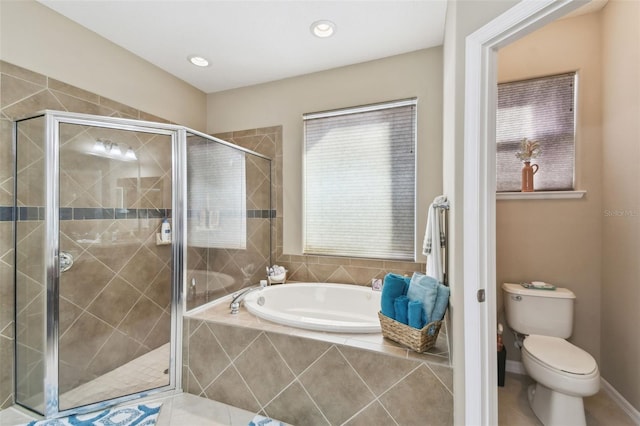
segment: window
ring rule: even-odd
[[[415,259],[415,160],[417,99],[380,104],[304,115],[304,253],[309,254],[408,260]]]
[[[536,191],[574,190],[575,128],[575,97],[576,73],[571,73],[527,80],[498,84],[498,101],[496,131],[497,147],[497,192],[520,191],[522,162],[515,155],[519,149],[521,141],[525,138],[538,142],[541,149],[540,155],[532,160],[532,164],[538,164],[539,169],[534,178]]]

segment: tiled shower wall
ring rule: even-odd
[[[248,208],[269,209],[271,217],[261,222],[257,222],[254,226],[264,230],[264,225],[269,226],[270,235],[261,233],[260,236],[265,238],[258,243],[262,249],[262,253],[270,255],[272,261],[276,259],[275,244],[277,239],[276,228],[270,226],[278,219],[282,217],[282,126],[267,127],[212,135],[218,138],[258,153],[271,159],[269,171],[265,168],[266,162],[255,159],[248,164],[247,178],[248,198],[247,202]],[[266,276],[265,266],[269,266],[269,259],[264,257],[265,264],[258,269],[252,279],[251,283],[256,284]],[[209,260],[213,265],[221,255],[215,251],[209,251]],[[243,268],[247,263],[238,265]]]
[[[272,161],[246,153],[245,158],[247,224],[246,233],[246,249],[188,247],[187,258],[188,267],[187,276],[187,308],[191,309],[250,285],[255,285],[266,276],[265,268],[269,266],[271,247],[270,235],[271,229],[271,219],[275,211],[271,199]],[[264,155],[271,157],[263,151],[271,152],[265,146],[274,146],[274,141],[281,128],[267,128],[254,130],[264,142],[260,145]],[[187,226],[192,226],[192,221],[199,218],[190,218]]]
[[[185,391],[297,425],[443,425],[453,424],[452,369],[446,366],[303,337],[272,332],[192,318],[186,318],[184,323],[183,384]]]
[[[76,283],[76,288],[63,289],[64,295],[60,302],[61,318],[62,343],[91,339],[88,353],[79,354],[68,351],[68,360],[60,366],[78,380],[77,373],[84,367],[93,374],[106,370],[115,361],[119,362],[168,341],[168,328],[163,328],[157,320],[168,317],[169,283],[167,279],[169,247],[156,246],[154,236],[163,215],[171,188],[156,179],[149,186],[163,186],[161,199],[139,195],[127,214],[135,214],[137,219],[129,219],[125,216],[87,196],[89,188],[81,188],[89,180],[64,174],[61,179],[67,194],[78,193],[77,201],[67,200],[66,210],[60,212],[67,220],[61,220],[62,244],[77,253],[76,264],[68,273],[69,283]],[[49,109],[164,122],[167,121],[31,71],[0,61],[0,409],[13,404],[13,380],[14,312],[12,211],[13,191],[12,120],[41,110]],[[97,240],[96,235],[113,238],[114,232],[121,238],[128,235],[144,242],[133,248],[125,246],[106,251],[97,244],[78,242],[78,233],[88,236],[85,240]],[[22,224],[33,227],[40,223],[39,211],[25,209]],[[148,152],[157,167],[166,169],[166,152]],[[96,288],[93,283],[107,280],[107,289]],[[113,349],[108,352],[98,350],[105,344]],[[116,359],[98,359],[107,354],[114,355]],[[138,148],[151,142],[143,137]],[[105,310],[106,302],[117,308]],[[128,346],[126,351],[118,352],[124,345]],[[153,151],[154,143],[147,147]],[[82,303],[83,295],[88,298]]]

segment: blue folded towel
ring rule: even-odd
[[[396,298],[394,302],[395,314],[395,320],[404,324],[408,324],[408,309],[409,297],[403,295]]]
[[[424,327],[423,312],[423,306],[422,301],[416,300],[412,300],[414,301],[409,301],[408,306],[408,325],[412,327],[417,329],[421,329]]]
[[[407,295],[411,301],[417,300],[422,302],[423,306],[423,318],[426,325],[432,321],[432,312],[435,305],[438,289],[438,283],[435,278],[418,273],[414,273],[407,292]]]
[[[450,288],[441,284],[438,284],[437,295],[434,307],[431,316],[431,321],[438,321],[443,319],[446,310],[448,305],[450,293]]]
[[[382,314],[392,319],[396,319],[394,304],[396,298],[400,296],[406,295],[409,282],[409,278],[400,275],[389,273],[384,277],[381,298],[381,310]]]
[[[425,276],[426,275],[419,272],[414,272],[411,278],[409,286],[413,285],[412,284],[412,283],[414,284]]]

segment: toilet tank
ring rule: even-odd
[[[575,294],[568,289],[558,287],[554,290],[528,289],[519,284],[503,283],[502,288],[504,295],[504,304],[506,319],[509,327],[513,330],[526,335],[534,334],[557,337],[566,339],[572,335]]]

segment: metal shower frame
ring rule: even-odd
[[[14,173],[17,177],[17,157],[18,123],[44,116],[45,207],[44,224],[45,228],[44,263],[46,283],[44,377],[44,417],[53,418],[99,410],[123,402],[137,399],[164,392],[180,391],[182,386],[182,328],[185,305],[184,299],[186,278],[187,216],[187,135],[194,135],[267,160],[271,163],[271,158],[225,141],[183,126],[139,120],[46,110],[15,120],[13,129]],[[59,124],[71,124],[157,134],[170,136],[172,145],[172,219],[173,223],[171,255],[172,261],[171,322],[171,340],[169,382],[166,386],[66,410],[59,410],[59,385],[58,380],[60,260],[59,233],[59,155],[60,141]],[[17,240],[16,236],[18,183],[14,178],[14,252],[17,256]],[[15,371],[14,387],[18,385],[16,368]],[[31,407],[18,403],[33,411],[38,411]],[[17,334],[17,317],[14,326]],[[14,267],[15,280],[18,272]],[[17,357],[17,344],[14,352]]]

